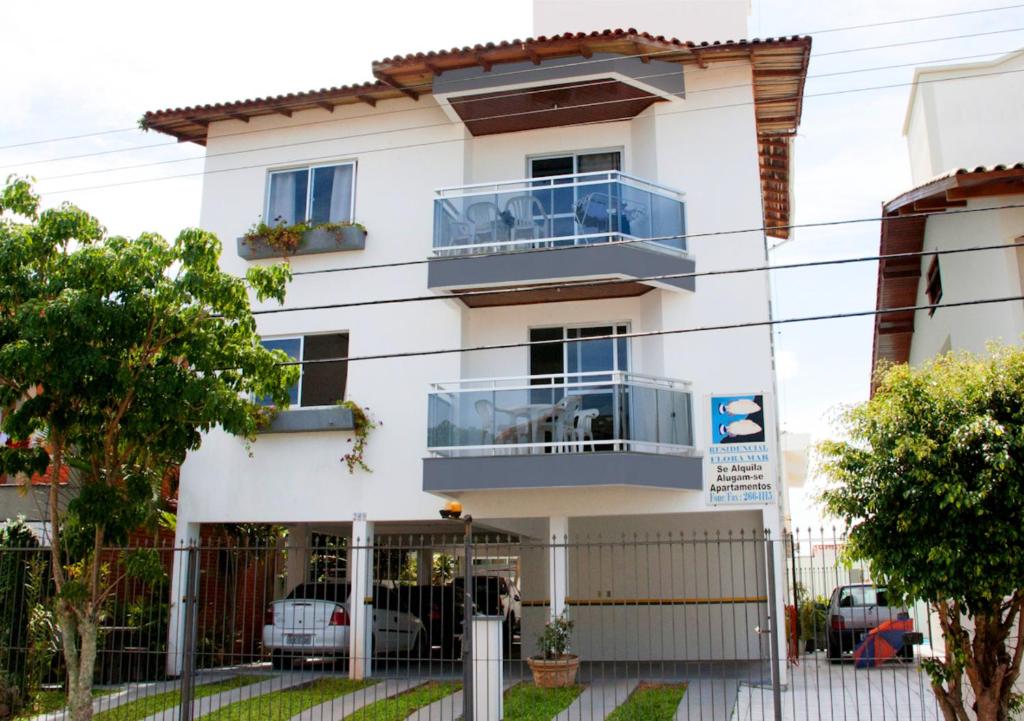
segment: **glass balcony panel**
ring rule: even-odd
[[[685,239],[676,237],[684,233],[684,203],[682,194],[615,171],[603,171],[543,178],[536,178],[440,190],[436,199],[433,247],[436,255],[468,255],[575,244],[582,245],[631,239],[652,240],[651,247],[672,251],[686,251]]]
[[[685,383],[619,372],[607,373],[577,373],[570,377],[544,376],[487,380],[470,380],[437,385],[429,397],[428,450],[439,456],[473,456],[615,451],[686,454],[692,450],[690,390]]]

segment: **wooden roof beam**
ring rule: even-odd
[[[319,101],[315,104],[319,107],[333,114],[335,109],[335,104],[329,102],[323,101]]]
[[[1024,193],[1024,174],[1020,180],[1013,180],[983,184],[969,185],[950,189],[946,191],[946,201],[965,201],[970,198],[1020,194]]]
[[[228,113],[228,117],[231,119],[238,120],[246,123],[250,123],[250,117],[244,114],[240,113]]]
[[[375,107],[377,103],[377,99],[372,97],[368,95],[357,95],[356,97],[358,101],[367,104],[372,107]]]

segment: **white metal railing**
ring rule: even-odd
[[[592,172],[481,183],[436,189],[433,246],[435,255],[469,255],[492,252],[508,252],[540,247],[593,244],[626,240],[651,242],[644,246],[672,252],[686,252],[684,193],[619,171]]]
[[[428,451],[439,456],[471,456],[630,450],[638,452],[688,455],[694,453],[691,386],[688,382],[622,371],[592,372],[456,380],[431,384],[428,406]]]

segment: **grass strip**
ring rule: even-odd
[[[65,706],[66,700],[64,689],[40,690],[32,695],[30,702],[17,714],[13,718],[17,721],[30,718],[36,715],[49,713],[60,709]]]
[[[606,717],[606,721],[672,721],[675,717],[679,705],[686,691],[686,684],[640,684],[624,703],[615,709],[610,715]]]
[[[561,712],[568,708],[583,691],[583,686],[575,685],[562,688],[541,688],[531,683],[520,683],[505,692],[504,705],[504,721],[550,721]]]
[[[356,681],[345,678],[321,678],[310,683],[262,695],[227,705],[202,716],[203,721],[285,721],[305,710],[374,684],[375,680]]]
[[[455,682],[428,682],[393,697],[380,700],[364,707],[345,717],[344,721],[401,721],[417,710],[460,690],[462,684]]]
[[[179,705],[181,697],[179,689],[166,692],[145,696],[100,712],[93,715],[93,721],[140,721],[149,716]],[[215,695],[267,679],[260,676],[234,676],[220,681],[197,685],[194,690],[194,698],[202,698]]]

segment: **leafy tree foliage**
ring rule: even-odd
[[[56,610],[67,668],[70,711],[75,721],[89,720],[98,620],[117,579],[107,577],[99,548],[126,542],[131,531],[154,516],[164,474],[200,445],[203,433],[217,427],[235,435],[252,439],[262,416],[252,397],[269,397],[279,408],[288,406],[288,386],[296,380],[298,369],[280,364],[288,358],[260,346],[249,298],[282,300],[289,273],[285,266],[252,267],[244,279],[221,272],[218,265],[221,246],[216,236],[198,229],[183,230],[173,243],[148,232],[134,239],[108,235],[97,219],[71,204],[42,211],[28,181],[10,179],[0,192],[0,403],[3,430],[16,442],[0,450],[0,471],[11,473],[46,473],[50,483],[50,518],[53,523],[51,569],[57,593]],[[58,507],[58,485],[72,470],[79,490],[64,512]],[[43,442],[17,443],[43,437]]]
[[[986,358],[950,353],[916,368],[896,365],[883,374],[873,399],[843,412],[842,421],[848,440],[822,443],[823,469],[835,482],[822,496],[829,511],[850,523],[850,555],[869,561],[874,578],[897,594],[926,601],[939,620],[946,647],[945,658],[925,662],[946,721],[967,721],[969,707],[981,721],[1007,720],[1022,701],[1013,691],[1024,652],[1024,422],[1024,349],[993,346]]]

